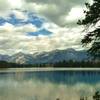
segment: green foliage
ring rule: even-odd
[[[94,2],[91,6],[89,3],[85,3],[85,5],[87,9],[87,10],[84,11],[85,17],[83,20],[79,20],[77,23],[77,24],[85,26],[85,30],[87,30],[88,28],[88,32],[84,37],[82,40],[82,42],[83,46],[87,46],[87,45],[91,44],[91,46],[88,51],[92,54],[95,58],[98,57],[100,58],[100,22],[98,26],[96,26],[97,24],[100,20],[100,0],[94,0]],[[94,28],[94,30],[90,31],[89,29],[91,28]]]

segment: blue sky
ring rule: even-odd
[[[77,25],[77,20],[84,17],[83,10],[84,9],[85,9],[84,3],[87,1],[91,3],[92,3],[92,0],[81,0],[83,1],[77,0],[77,2],[74,0],[33,0],[0,0],[0,53],[3,54],[11,54],[19,52],[30,53],[38,52],[49,51],[57,49],[61,49],[74,48],[79,50],[82,49],[81,42],[80,42],[85,33],[82,33],[82,31],[83,27]]]
[[[27,31],[27,35],[36,36],[41,35],[39,34],[45,35],[49,35],[53,32],[51,32],[44,28],[41,28],[42,26],[46,21],[45,19],[36,15],[34,14],[36,13],[31,12],[21,11],[21,12],[22,13],[27,16],[27,19],[26,20],[24,19],[17,18],[16,14],[12,13],[7,16],[7,18],[0,17],[0,26],[2,26],[6,24],[7,23],[8,23],[14,26],[15,27],[19,27],[25,25],[30,24],[36,27],[37,28],[39,29],[35,32],[34,31],[28,32]],[[17,11],[19,12],[20,12],[20,11]]]

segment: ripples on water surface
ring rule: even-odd
[[[6,72],[0,73],[0,100],[56,100],[56,98],[60,98],[60,100],[80,100],[80,97],[83,96],[87,96],[88,98],[88,100],[92,100],[92,95],[93,95],[95,91],[100,90],[100,71],[39,71],[41,72],[35,71],[29,71],[27,72]]]

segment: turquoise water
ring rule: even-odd
[[[80,100],[80,97],[83,96],[87,96],[88,98],[88,100],[92,100],[92,97],[95,92],[95,91],[100,90],[100,71],[39,71],[41,72],[35,71],[28,71],[26,72],[8,72],[0,73],[0,100],[56,100],[56,98],[60,98],[62,100]]]

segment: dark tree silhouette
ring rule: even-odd
[[[94,97],[93,95],[93,100],[100,100],[100,95],[98,90],[97,93],[96,91]]]
[[[85,3],[85,5],[87,9],[87,10],[84,11],[85,17],[83,20],[79,20],[77,23],[77,24],[85,26],[85,30],[87,33],[82,40],[83,47],[84,46],[90,46],[88,50],[90,53],[91,54],[96,58],[100,58],[100,0],[93,0],[93,4],[91,6],[89,3]]]
[[[80,100],[87,100],[87,97],[81,97]]]
[[[56,98],[56,100],[60,100],[60,98]]]

